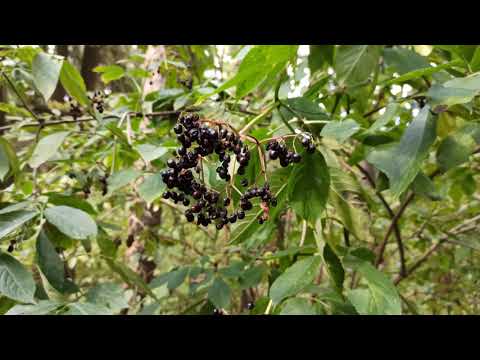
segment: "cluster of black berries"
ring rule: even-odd
[[[266,183],[261,187],[259,188],[255,186],[245,192],[240,198],[240,206],[243,210],[247,211],[252,209],[253,205],[250,200],[257,197],[265,204],[274,207],[277,205],[277,201],[275,197],[271,191],[268,183]],[[258,220],[259,224],[263,224],[266,219],[263,215]]]
[[[96,91],[93,96],[94,97],[90,97],[90,99],[95,107],[99,113],[103,113],[104,111],[104,93],[103,95],[100,91]]]
[[[250,154],[248,148],[237,135],[218,124],[218,129],[201,124],[198,114],[194,113],[186,113],[181,115],[178,122],[174,128],[178,141],[183,145],[176,150],[176,157],[167,161],[168,169],[162,172],[161,176],[169,190],[163,193],[163,199],[172,199],[175,203],[182,202],[184,206],[190,206],[189,196],[197,201],[184,213],[188,222],[195,222],[195,216],[197,225],[207,226],[215,221],[217,229],[222,229],[227,223],[235,223],[238,219],[242,219],[246,216],[243,210],[235,211],[229,214],[227,207],[230,203],[230,198],[224,198],[219,205],[220,193],[210,189],[196,181],[191,168],[199,172],[200,159],[214,153],[218,155],[221,165],[215,170],[220,178],[228,182],[231,178],[228,170],[231,159],[231,153],[235,154],[237,160],[240,165],[237,173],[241,175],[245,173],[245,169],[250,159]],[[171,190],[175,188],[179,189],[179,193]]]
[[[69,96],[67,95],[64,99],[67,101],[70,107],[70,113],[73,117],[75,119],[79,117],[83,114],[83,112],[79,104]]]
[[[285,144],[281,144],[276,140],[271,140],[266,146],[266,150],[268,151],[270,160],[274,160],[279,159],[281,167],[286,167],[290,164],[294,163],[298,163],[302,160],[302,156],[299,154],[289,150]],[[304,136],[301,142],[304,147],[309,154],[314,153],[315,149],[315,146],[309,137]]]

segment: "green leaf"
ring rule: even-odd
[[[231,292],[229,286],[220,277],[216,277],[213,282],[208,291],[208,299],[213,303],[216,308],[222,309],[227,308],[230,304],[230,300]]]
[[[390,103],[386,108],[385,112],[362,134],[366,135],[370,135],[374,134],[380,130],[383,127],[390,123],[395,117],[396,116],[400,109],[400,105],[396,103]]]
[[[43,300],[33,305],[17,305],[10,309],[5,315],[46,315],[51,313],[60,307],[62,303],[56,301],[48,300]]]
[[[53,205],[64,205],[82,210],[92,215],[96,215],[98,213],[89,202],[74,195],[65,195],[57,193],[48,193],[48,199],[49,203]]]
[[[12,104],[4,103],[0,103],[0,111],[14,116],[18,116],[27,118],[31,116],[31,114],[26,110],[22,108],[16,106]]]
[[[474,97],[480,93],[480,72],[461,78],[455,78],[440,85],[436,84],[431,87],[427,93],[427,96],[431,98],[431,102],[432,106],[441,105],[445,105],[450,106],[458,104],[464,104],[470,102]]]
[[[311,256],[304,259],[297,261],[275,280],[270,289],[269,295],[274,304],[278,304],[285,298],[295,295],[301,291],[307,286],[311,284],[315,278],[322,258],[318,256]]]
[[[337,216],[339,217],[343,224],[353,236],[362,241],[367,241],[371,238],[368,227],[370,220],[367,214],[359,208],[350,203],[343,197],[339,195],[338,190],[330,193],[329,201],[335,208]]]
[[[83,106],[87,106],[90,104],[90,100],[88,99],[86,87],[84,81],[82,77],[76,68],[66,60],[64,60],[62,68],[60,75],[60,80],[64,88],[69,95],[73,98],[77,100],[79,104]]]
[[[127,266],[117,261],[112,260],[107,258],[106,261],[110,268],[115,272],[120,275],[120,276],[126,283],[139,289],[146,294],[150,296],[157,301],[157,299],[155,295],[142,278],[135,272]]]
[[[301,298],[293,298],[285,301],[280,312],[280,315],[317,315],[317,311],[315,307],[307,299]]]
[[[258,45],[251,48],[247,54],[243,59],[238,71],[235,76],[223,84],[214,91],[202,97],[199,101],[232,87],[236,85],[236,97],[240,98],[248,94],[260,85],[268,76],[272,75],[272,72],[279,71],[285,66],[287,62],[295,56],[298,46],[286,45]]]
[[[347,297],[352,304],[360,315],[364,315],[375,314],[377,313],[374,302],[369,289],[358,289],[348,290]]]
[[[123,309],[129,307],[129,305],[124,290],[120,284],[112,283],[103,283],[97,285],[89,290],[86,295],[86,300],[91,303],[104,306],[110,309],[112,312],[117,313]]]
[[[72,238],[81,240],[90,237],[95,237],[97,234],[97,226],[95,222],[88,214],[81,210],[67,206],[60,205],[48,208],[45,210],[44,214],[47,221],[56,227],[62,233]]]
[[[24,303],[34,303],[35,283],[32,274],[19,262],[13,257],[5,253],[0,253],[0,294],[17,301]]]
[[[73,283],[66,278],[64,264],[62,260],[55,250],[55,248],[48,238],[46,233],[42,230],[41,230],[37,239],[36,245],[37,257],[37,262],[41,271],[45,276],[52,287],[61,293],[75,292],[79,290]]]
[[[432,74],[452,67],[457,65],[462,62],[457,61],[453,61],[448,63],[442,64],[435,67],[431,67],[415,70],[404,74],[396,78],[380,83],[378,84],[381,86],[388,86],[394,84],[402,83],[410,80],[419,78],[425,76],[427,76]]]
[[[280,110],[286,119],[289,120],[294,117],[298,117],[307,119],[312,120],[330,120],[329,116],[320,108],[318,103],[311,100],[305,97],[297,97],[293,98],[289,98],[282,101],[288,107],[282,106]]]
[[[386,275],[379,271],[372,265],[368,262],[362,261],[350,264],[363,276],[369,288],[371,296],[371,305],[367,306],[369,310],[368,314],[387,315],[401,315],[401,300],[395,287],[391,281]],[[362,294],[356,293],[353,297],[353,304],[358,312],[361,313],[366,310],[366,297],[364,293]]]
[[[360,126],[355,120],[351,119],[348,119],[340,121],[331,121],[326,124],[323,128],[320,134],[325,137],[335,139],[337,142],[342,143],[344,142],[360,130]]]
[[[168,152],[168,148],[161,146],[157,146],[150,144],[141,144],[136,147],[136,148],[142,157],[146,162],[150,162],[162,156]]]
[[[108,187],[108,194],[112,194],[117,190],[127,185],[131,182],[137,179],[142,173],[138,170],[131,168],[123,169],[114,173],[109,177],[107,181]]]
[[[31,210],[33,203],[30,201],[26,200],[21,202],[4,207],[1,209],[0,210],[0,215],[17,211],[24,210],[26,209]]]
[[[4,237],[25,223],[33,218],[39,214],[35,211],[27,211],[21,210],[23,211],[17,211],[4,214],[0,215],[0,239]]]
[[[166,184],[163,182],[162,177],[160,173],[146,176],[142,184],[138,188],[138,193],[146,202],[151,203],[160,196],[164,192],[166,188]]]
[[[392,66],[400,75],[417,70],[422,69],[430,68],[431,66],[427,58],[418,54],[414,51],[404,48],[395,47],[393,48],[384,48],[384,58],[385,62],[388,67]]]
[[[377,65],[380,57],[380,47],[371,45],[340,45],[337,50],[334,67],[337,75],[337,80],[341,86],[348,86],[357,85],[367,80]]]
[[[55,155],[67,136],[71,132],[67,131],[61,131],[46,136],[41,139],[37,144],[31,157],[29,161],[29,165],[33,168],[37,168]]]
[[[477,47],[472,58],[470,62],[470,67],[474,72],[479,71],[480,71],[480,46],[477,46]]]
[[[243,290],[244,289],[254,287],[258,285],[261,281],[263,277],[269,269],[264,265],[260,265],[258,266],[251,267],[242,274],[239,280],[240,284]]]
[[[48,101],[54,92],[56,88],[59,78],[63,63],[63,58],[42,52],[40,52],[34,57],[32,64],[32,72],[35,85],[43,96],[46,102]]]
[[[64,315],[113,315],[112,310],[102,305],[85,302],[83,303],[78,302],[74,303],[71,303],[68,305],[69,309]]]
[[[100,73],[101,73],[101,80],[106,84],[110,83],[112,81],[120,79],[125,75],[125,69],[120,66],[116,65],[110,65],[108,66],[98,66],[92,70],[95,72]]]
[[[313,223],[318,216],[322,213],[325,208],[327,201],[329,192],[330,180],[329,172],[324,157],[320,152],[316,151],[314,154],[306,154],[302,163],[293,170],[289,185],[290,201],[291,205],[298,215],[304,219]]]
[[[342,264],[336,253],[332,249],[326,241],[323,251],[323,258],[325,262],[328,274],[335,288],[341,293],[343,288],[343,284],[345,279],[345,272],[343,268]]]
[[[414,193],[429,198],[430,200],[437,201],[442,199],[442,196],[439,195],[435,188],[435,186],[431,179],[422,172],[420,172],[416,177],[412,184],[412,189]]]
[[[308,58],[308,64],[312,74],[316,71],[322,68],[324,64],[333,65],[334,49],[334,45],[310,45],[310,52]]]
[[[5,180],[5,177],[9,174],[15,175],[19,170],[19,162],[15,150],[9,142],[5,138],[0,137],[0,181]]]
[[[439,145],[436,155],[437,162],[441,171],[445,172],[446,171],[462,164],[468,161],[470,156],[477,146],[477,143],[474,136],[480,133],[480,125],[476,124],[469,124],[452,134],[446,137]]]
[[[10,161],[7,153],[2,146],[4,144],[0,144],[0,181],[3,181],[10,170]]]
[[[409,125],[402,136],[400,142],[392,145],[390,144],[376,147],[367,156],[367,160],[380,170],[386,174],[390,183],[390,189],[393,195],[397,197],[407,189],[410,184],[415,178],[420,170],[423,161],[427,158],[430,146],[433,144],[436,136],[436,122],[434,118],[430,113],[430,108],[426,105]]]
[[[172,271],[168,274],[167,288],[170,290],[173,290],[177,288],[181,285],[182,285],[186,278],[188,274],[189,270],[187,267],[183,267],[176,270]]]

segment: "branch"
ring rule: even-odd
[[[406,272],[406,265],[404,249],[400,231],[397,222],[392,222],[395,236],[399,252],[400,262],[401,263],[400,268],[400,274],[405,276]],[[395,215],[393,211],[386,200],[380,192],[374,191],[382,203],[389,215],[392,220],[394,219]],[[375,189],[376,187],[375,182],[368,171],[364,169],[361,165],[357,164],[357,168],[363,173],[371,186]]]

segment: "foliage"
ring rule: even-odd
[[[111,57],[89,70],[102,84],[90,89],[77,65],[81,59],[56,55],[51,47],[1,45],[0,86],[6,89],[7,97],[0,99],[0,111],[6,115],[0,126],[0,313],[9,315],[222,314],[322,315],[329,314],[471,314],[479,312],[476,296],[480,267],[478,230],[480,203],[479,189],[480,117],[480,46],[331,45],[207,46],[194,45],[128,46],[120,59]],[[248,143],[251,158],[243,176],[235,175],[239,165],[230,164],[231,182],[220,180],[210,159],[205,157],[198,177],[206,186],[232,198],[232,208],[241,203],[242,181],[262,187],[268,181],[277,206],[266,207],[254,200],[251,213],[220,230],[187,222],[184,205],[162,197],[166,187],[161,175],[178,144],[173,129],[181,113],[195,112],[206,121],[229,126]],[[300,163],[283,166],[269,158],[265,145],[276,138],[301,155]],[[62,88],[69,97],[60,102],[54,93]],[[311,151],[300,143],[307,137],[313,143]],[[164,55],[151,59],[155,49]]]

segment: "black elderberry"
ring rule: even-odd
[[[224,224],[221,222],[219,223],[217,223],[216,226],[217,229],[220,230],[223,228]]]
[[[292,155],[292,159],[294,163],[299,163],[302,159],[301,155],[297,153],[296,153]]]
[[[270,199],[270,205],[274,207],[277,205],[277,199],[273,197]]]
[[[263,217],[262,217],[261,216],[258,220],[258,222],[261,226],[265,221]]]
[[[183,204],[184,206],[188,206],[190,204],[190,200],[188,198],[184,198],[186,199],[183,199]]]
[[[10,244],[7,250],[10,254],[11,253],[14,251],[14,245],[12,244]]]
[[[312,143],[310,143],[307,148],[307,153],[312,154],[314,153],[316,148],[314,144]]]
[[[237,214],[237,218],[240,219],[240,220],[245,218],[245,212],[243,211],[238,211]]]
[[[237,215],[235,214],[231,215],[229,218],[229,222],[231,223],[235,223],[237,220]]]
[[[248,180],[246,179],[242,179],[241,181],[241,185],[245,187],[248,186]]]
[[[301,143],[305,148],[309,146],[310,143],[310,139],[307,137],[303,137],[301,141]]]
[[[183,128],[180,124],[176,124],[178,125],[175,125],[173,129],[176,134],[181,134],[183,132]]]
[[[231,200],[229,199],[231,198],[226,197],[228,198],[225,198],[223,202],[224,206],[228,206],[229,205]]]
[[[194,220],[194,216],[192,212],[189,212],[188,209],[186,213],[185,211],[185,215],[188,222],[193,222]]]
[[[253,310],[255,306],[256,305],[252,302],[248,302],[247,305],[247,309],[249,310]]]

